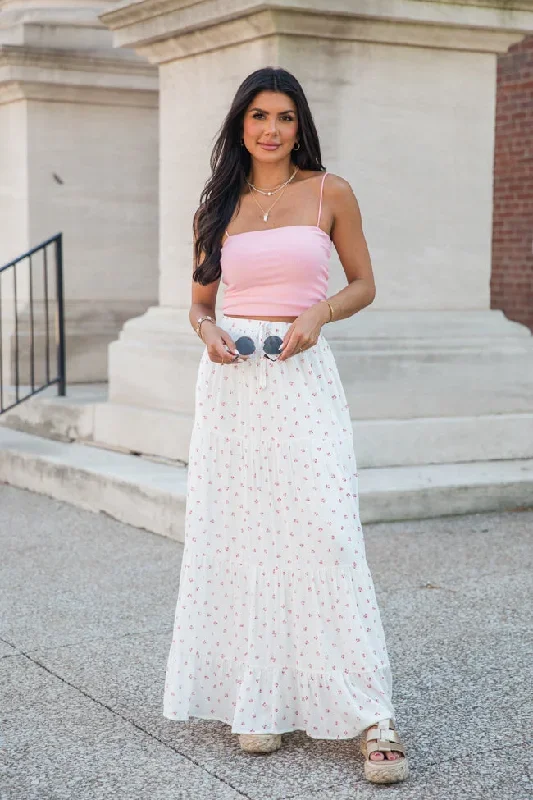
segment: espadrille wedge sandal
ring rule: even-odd
[[[366,779],[371,782],[383,784],[388,783],[393,783],[405,780],[408,776],[408,761],[405,748],[398,733],[394,728],[394,720],[382,720],[363,731],[360,742],[362,752],[365,757],[364,772]],[[384,753],[384,760],[370,760],[370,754],[378,751]],[[386,757],[386,752],[394,751],[403,754],[398,758],[391,760]]]
[[[251,753],[267,753],[275,751],[281,747],[281,734],[239,734],[239,742],[242,750]]]

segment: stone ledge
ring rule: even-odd
[[[147,107],[158,107],[158,77],[156,68],[136,58],[114,58],[112,51],[103,56],[98,52],[74,52],[60,49],[0,44],[0,104],[24,99],[84,103],[98,103]]]
[[[50,496],[88,510],[106,513],[121,521],[184,542],[184,523],[186,504],[187,471],[185,467],[168,466],[137,457],[112,453],[81,445],[54,442],[31,435],[0,428],[0,482]],[[428,518],[478,512],[512,510],[533,506],[533,460],[522,460],[360,470],[361,520],[365,523],[370,522]]]
[[[153,76],[157,79],[157,73],[155,69],[138,58],[111,51],[76,51],[59,48],[40,47],[24,45],[0,44],[0,68],[10,67],[33,68],[41,70],[53,69],[76,71],[97,72]]]
[[[0,105],[25,100],[33,100],[47,102],[83,104],[157,109],[159,104],[159,97],[157,89],[151,89],[140,90],[127,87],[117,88],[109,87],[83,86],[74,82],[70,85],[20,80],[15,80],[0,84]]]

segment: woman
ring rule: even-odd
[[[227,722],[247,752],[270,752],[281,746],[281,733],[304,729],[310,737],[340,739],[361,736],[367,780],[385,784],[407,778],[407,756],[395,727],[390,666],[371,574],[368,568],[358,506],[357,473],[349,411],[334,357],[321,331],[323,324],[351,316],[374,301],[375,284],[356,198],[346,180],[324,172],[316,129],[302,88],[290,72],[266,67],[251,74],[239,87],[211,157],[212,175],[205,186],[195,218],[195,245],[190,322],[206,346],[197,373],[195,418],[190,446],[185,542],[172,645],[168,656],[163,715],[177,721],[193,716]],[[331,298],[326,297],[329,254],[333,241],[349,284]],[[221,279],[225,285],[223,314],[215,320],[215,301]]]

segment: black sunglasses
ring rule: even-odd
[[[269,360],[276,360],[280,354],[280,346],[283,341],[279,336],[275,335],[266,338],[263,344],[264,357],[269,358]],[[244,335],[238,338],[235,342],[236,349],[238,350],[240,355],[250,355],[254,353],[256,349],[255,344],[249,336]]]

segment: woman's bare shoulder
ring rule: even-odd
[[[334,173],[325,171],[299,170],[299,182],[305,182],[311,180],[321,180],[327,175],[324,185],[324,199],[333,206],[341,207],[347,204],[352,206],[358,204],[352,187],[348,180]]]
[[[324,184],[324,197],[333,209],[340,209],[347,206],[351,207],[359,205],[352,186],[349,181],[342,177],[333,173],[328,173],[327,178]]]
[[[305,182],[309,180],[316,179],[325,174],[324,171],[314,170],[307,169],[309,170],[299,168],[295,177],[294,182],[297,183],[301,183]]]
[[[353,189],[348,180],[334,173],[328,172],[327,174],[327,178],[324,185],[324,191],[328,190],[330,194],[336,194],[340,196],[354,195]]]
[[[329,172],[325,170],[318,171],[308,170],[299,170],[299,175],[295,182],[305,182],[309,180],[318,180],[324,178],[327,174],[327,178],[324,183],[324,190],[326,190],[326,186],[330,192],[352,192],[352,188],[348,181],[334,173]]]

